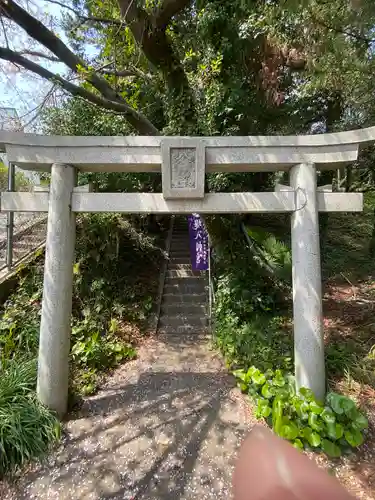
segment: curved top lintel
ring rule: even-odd
[[[297,147],[316,146],[328,146],[348,144],[365,144],[375,141],[375,127],[342,132],[312,135],[286,136],[236,136],[200,137],[206,147],[274,147],[293,146]],[[54,147],[87,147],[92,146],[113,147],[136,146],[143,147],[159,147],[164,136],[52,136],[20,133],[16,132],[0,131],[0,150],[4,150],[7,145]]]

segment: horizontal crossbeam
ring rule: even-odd
[[[45,171],[50,169],[53,163],[71,164],[83,172],[161,172],[162,157],[160,147],[115,146],[111,147],[105,146],[62,146],[58,147],[19,145],[8,145],[6,149],[8,161],[16,164],[20,167],[25,169]],[[205,146],[206,172],[245,172],[289,170],[293,165],[301,163],[313,163],[324,168],[335,168],[332,164],[349,163],[355,161],[358,155],[358,145],[354,144],[337,146],[333,145],[323,146],[286,146],[282,147],[266,146],[255,147],[251,146]]]
[[[37,170],[50,170],[52,163],[70,164],[82,171],[105,172],[161,172],[163,144],[172,142],[177,149],[186,141],[194,139],[205,150],[205,172],[279,171],[289,169],[296,164],[315,164],[320,169],[334,169],[339,164],[352,162],[357,159],[359,147],[375,141],[375,126],[370,128],[337,133],[295,136],[237,136],[186,138],[182,137],[162,137],[120,136],[122,137],[46,136],[0,131],[0,151],[5,151],[9,162],[13,162],[22,168]]]
[[[161,193],[91,193],[73,192],[71,202],[71,210],[76,213],[91,212],[155,213],[187,214],[196,212],[204,214],[237,213],[293,212],[302,208],[304,201],[302,192],[297,197],[295,191],[282,191],[280,192],[243,193],[209,193],[201,200],[165,200]],[[18,192],[3,192],[1,196],[1,211],[28,212],[48,212],[49,192],[34,193]],[[317,192],[319,212],[338,212],[342,211],[355,212],[362,211],[363,205],[363,195],[359,193],[337,193]]]

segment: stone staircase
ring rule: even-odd
[[[191,266],[187,217],[176,217],[174,221],[168,263],[164,285],[158,328],[158,333],[173,334],[183,334],[187,333],[198,334],[207,334],[209,325],[208,308],[208,277],[206,272],[193,272]]]

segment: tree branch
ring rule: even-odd
[[[156,14],[155,19],[155,23],[158,28],[163,28],[165,29],[172,18],[174,16],[180,12],[186,7],[191,4],[191,0],[164,0],[162,5]]]
[[[83,87],[77,86],[60,76],[27,59],[18,53],[6,48],[0,47],[0,59],[6,60],[15,64],[17,64],[51,82],[59,85],[73,96],[80,97],[102,108],[118,112],[125,116],[131,125],[142,134],[149,135],[159,135],[158,131],[148,119],[123,102],[113,101],[97,95],[89,91]]]
[[[145,55],[151,64],[162,72],[170,89],[175,90],[189,89],[188,81],[182,65],[175,55],[171,43],[167,36],[164,28],[155,28],[153,21],[144,9],[137,6],[135,0],[119,0],[120,9],[123,16],[134,37],[135,41],[139,44]]]
[[[102,17],[93,16],[89,16],[82,14],[79,10],[72,7],[71,6],[57,0],[44,0],[49,3],[58,5],[70,11],[76,15],[80,20],[88,22],[107,24],[111,24],[121,26],[122,23],[121,20],[104,18]]]
[[[366,44],[368,46],[373,43],[375,42],[375,40],[353,32],[352,31],[348,31],[343,28],[333,26],[329,24],[315,16],[312,12],[310,12],[312,19],[318,24],[319,24],[327,29],[343,34],[351,38],[353,38],[361,42]]]
[[[50,30],[43,24],[18,5],[12,0],[0,0],[0,10],[27,32],[26,33],[40,43],[56,56],[62,62],[68,66],[72,71],[77,72],[79,66],[88,70],[86,63],[74,53]],[[88,72],[86,79],[106,98],[110,100],[116,100],[118,97],[114,89],[112,89],[106,80],[98,75]]]
[[[26,55],[33,56],[49,60],[53,62],[61,62],[57,57],[50,55],[42,53],[42,52],[30,50],[24,50],[18,53],[21,55]]]
[[[165,80],[171,95],[176,103],[179,102],[180,109],[183,109],[184,119],[194,127],[197,125],[197,118],[193,93],[190,87],[188,79],[183,66],[175,53],[171,42],[166,33],[166,26],[157,27],[155,23],[155,18],[151,18],[145,10],[138,6],[136,0],[118,0],[122,17],[123,17],[132,33],[135,40],[150,63],[161,72]],[[187,3],[181,1],[176,2],[181,6]],[[172,9],[168,11],[172,14]]]
[[[102,74],[111,75],[119,77],[138,76],[143,79],[151,81],[152,79],[151,75],[145,73],[132,65],[127,69],[121,70],[117,70],[110,67],[115,65],[115,61],[110,62],[105,64],[95,69],[95,71]]]
[[[94,98],[97,104],[105,108],[115,110],[126,114],[128,120],[136,129],[139,125],[138,131],[141,133],[152,134],[158,134],[157,130],[146,117],[136,111],[127,105],[123,98],[111,87],[107,80],[88,67],[84,60],[79,57],[66,46],[55,34],[39,21],[18,5],[12,0],[0,0],[0,10],[21,27],[34,39],[39,42],[74,72],[77,73],[80,66],[84,71],[83,75],[86,81],[93,85],[104,98],[99,104],[100,97],[88,91],[89,96],[82,96],[93,102]],[[69,91],[65,84],[65,89],[72,93],[73,95],[77,95],[77,90],[72,87]],[[31,62],[24,58],[23,63],[31,64]],[[119,104],[115,108],[115,102]],[[33,71],[39,74],[35,69]]]

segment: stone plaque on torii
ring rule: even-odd
[[[0,131],[0,151],[5,151],[9,162],[25,169],[51,172],[51,186],[31,192],[1,192],[1,211],[48,212],[48,221],[39,352],[37,393],[40,400],[61,415],[66,412],[68,389],[68,365],[76,214],[82,212],[164,213],[181,214],[199,213],[204,214],[266,212],[290,212],[291,216],[295,371],[297,388],[304,387],[311,388],[318,398],[323,399],[325,391],[325,379],[319,234],[318,213],[334,211],[361,211],[363,206],[362,193],[332,193],[328,186],[317,187],[317,170],[336,169],[338,165],[356,162],[360,145],[375,141],[375,127],[366,129],[339,133],[308,136],[190,137],[83,137],[43,136]],[[162,172],[162,193],[92,193],[88,186],[75,187],[76,170],[87,172]],[[204,180],[206,172],[257,172],[262,171],[290,171],[290,186],[277,185],[274,192],[205,193]]]

